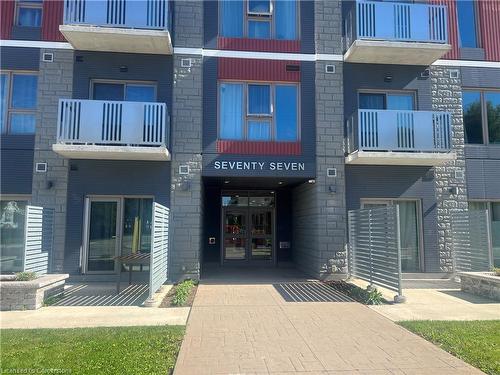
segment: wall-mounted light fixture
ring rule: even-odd
[[[384,78],[384,82],[388,83],[392,82],[393,78],[392,74],[388,73],[387,72]]]

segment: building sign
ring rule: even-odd
[[[305,171],[305,162],[272,161],[221,161],[217,160],[213,162],[213,168],[216,170],[238,170],[245,171],[243,170],[256,171]]]

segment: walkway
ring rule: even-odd
[[[97,283],[68,284],[65,288],[65,296],[50,306],[43,307],[38,310],[14,311],[0,311],[0,328],[4,329],[11,328],[29,329],[42,328],[66,328],[89,327],[170,325],[185,325],[190,311],[190,307],[169,308],[140,307],[148,295],[147,285],[136,284],[129,286],[124,284],[119,295],[116,294],[116,284],[107,282]]]
[[[235,271],[233,277],[226,278],[217,272],[201,283],[188,322],[187,331],[175,369],[175,375],[196,374],[233,374],[268,373],[347,374],[357,373],[372,374],[474,374],[480,372],[422,339],[408,332],[384,317],[364,306],[353,302],[286,302],[283,296],[283,289],[293,290],[293,283],[304,283],[300,277],[290,277],[285,284],[285,278],[273,278],[266,281],[242,277],[240,271]],[[281,272],[275,269],[267,272]],[[278,282],[282,286],[276,289]]]

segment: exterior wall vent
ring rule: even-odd
[[[325,73],[326,73],[330,74],[335,73],[336,69],[335,70],[335,65],[329,64],[325,66]]]
[[[430,71],[429,69],[425,69],[421,74],[421,78],[429,78],[430,76]]]
[[[191,61],[191,59],[187,58],[183,59],[181,59],[181,67],[188,68],[192,66]]]
[[[459,78],[459,70],[455,69],[449,71],[449,75],[451,79],[455,79]]]
[[[43,53],[42,57],[42,61],[45,62],[52,62],[54,61],[54,57],[53,53]]]
[[[43,162],[37,162],[35,166],[35,171],[39,173],[46,173],[47,171],[47,163]]]
[[[337,172],[336,168],[327,168],[327,177],[337,177]]]
[[[286,67],[286,71],[289,72],[295,72],[300,71],[300,65],[294,64],[287,64]]]
[[[188,175],[190,171],[189,170],[189,166],[187,165],[180,165],[179,168],[179,174],[182,175]]]

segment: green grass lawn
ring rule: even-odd
[[[489,374],[500,374],[500,320],[493,321],[409,321],[399,322],[400,325],[434,343],[457,357]]]
[[[66,329],[1,330],[0,334],[1,346],[1,374],[12,368],[31,369],[71,369],[60,373],[85,374],[166,374],[174,367],[184,333],[184,327],[178,326],[155,326],[151,327],[82,328]]]

